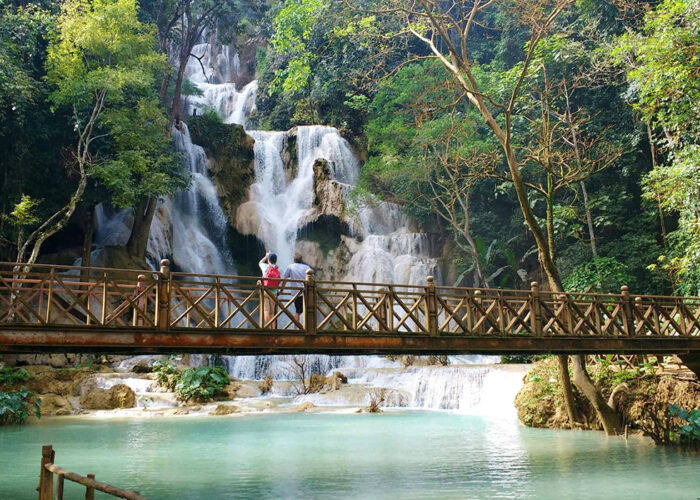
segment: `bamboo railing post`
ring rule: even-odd
[[[163,259],[160,263],[158,290],[158,308],[157,312],[158,318],[157,323],[159,331],[167,331],[170,327],[170,317],[171,293],[171,282],[170,261],[167,259]]]
[[[40,480],[38,489],[39,493],[38,500],[53,500],[53,473],[46,468],[46,464],[53,464],[55,459],[55,452],[52,447],[52,445],[44,445],[42,448],[42,454],[40,476]]]
[[[316,324],[316,287],[313,268],[306,271],[306,279],[304,283],[304,301],[303,306],[304,318],[304,326],[307,334],[316,334],[317,325]]]
[[[95,495],[95,491],[93,487],[87,486],[86,489],[85,500],[94,500]],[[87,478],[94,480],[95,480],[95,474],[89,473],[88,475],[87,473]]]
[[[624,331],[627,336],[634,336],[634,318],[631,306],[631,301],[628,286],[624,285],[621,288],[621,296],[623,312],[623,327]]]
[[[539,286],[537,281],[531,282],[530,301],[530,315],[532,334],[537,337],[541,337],[543,334],[542,324],[541,305],[540,301],[541,301]]]
[[[427,276],[426,297],[426,307],[427,329],[431,336],[438,336],[437,303],[436,290],[433,276]]]
[[[105,270],[102,277],[103,285],[102,289],[101,308],[101,325],[105,324],[107,313],[106,314],[107,302],[107,274]]]

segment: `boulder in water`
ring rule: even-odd
[[[219,404],[213,411],[209,412],[210,415],[221,416],[228,415],[239,412],[239,407],[234,405]]]
[[[104,410],[124,408],[132,408],[136,406],[136,396],[133,390],[129,387],[123,384],[118,384],[108,390],[102,389],[95,389],[80,398],[80,404],[85,409]]]
[[[40,411],[42,416],[63,416],[73,414],[73,407],[68,400],[55,394],[44,394],[38,396],[41,401]]]

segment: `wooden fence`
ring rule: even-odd
[[[85,500],[94,500],[95,491],[99,491],[114,497],[130,500],[148,500],[137,492],[121,489],[96,480],[94,474],[90,474],[83,476],[66,470],[54,464],[55,458],[55,451],[51,445],[46,445],[42,447],[42,453],[39,486],[37,488],[39,500],[53,500],[54,496],[54,475],[57,475],[56,488],[56,500],[63,500],[64,496],[64,484],[66,479],[86,487]]]

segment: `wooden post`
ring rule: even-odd
[[[46,323],[50,323],[51,318],[51,314],[53,294],[53,285],[55,278],[55,268],[51,267],[49,278],[47,298],[46,315]]]
[[[531,282],[530,303],[530,319],[532,331],[532,334],[537,337],[541,337],[543,334],[542,325],[542,321],[539,285],[537,281]]]
[[[382,323],[387,324],[387,328],[389,328],[387,322],[387,305],[386,301],[388,289],[383,287],[378,290],[379,294],[376,299],[375,304],[381,304],[377,311],[377,331],[383,331]]]
[[[436,290],[433,276],[427,276],[426,297],[426,306],[427,328],[428,331],[431,336],[438,336],[437,300],[436,295]]]
[[[60,473],[57,476],[57,481],[56,500],[63,500],[64,484],[64,480],[65,478],[64,474]]]
[[[107,272],[105,271],[102,278],[103,282],[102,292],[101,305],[101,318],[100,316],[101,325],[105,324],[107,313],[106,315],[107,301]]]
[[[216,282],[215,294],[214,317],[214,324],[216,328],[220,328],[220,315],[219,311],[220,303],[221,298],[220,295],[221,282],[219,277],[217,275]]]
[[[144,324],[144,319],[142,315],[145,313],[145,304],[146,296],[136,299],[132,305],[132,310],[133,314],[132,319],[132,326],[140,326]],[[143,292],[145,288],[145,282],[146,276],[142,274],[137,276],[137,283],[135,293],[136,297]],[[138,313],[141,312],[141,315]],[[88,318],[89,321],[89,315]]]
[[[158,330],[165,331],[169,330],[170,322],[171,285],[170,261],[166,259],[162,259],[160,265],[158,295]]]
[[[635,324],[635,329],[634,334],[637,335],[638,333],[642,336],[646,335],[645,334],[644,329],[644,323],[643,318],[644,314],[643,307],[643,302],[641,297],[637,296],[634,300],[634,308],[633,313],[636,321],[636,318],[640,318],[641,322],[640,324],[641,328],[640,332],[637,332],[636,327],[636,322]]]
[[[304,283],[304,305],[303,309],[304,315],[304,326],[307,334],[316,334],[316,287],[313,268],[306,271],[306,279]]]
[[[481,290],[476,290],[474,293],[474,304],[475,302],[473,325],[474,323],[474,332],[472,333],[479,334],[484,333],[485,329],[485,325],[483,323],[478,325],[479,321],[481,317],[481,313],[480,309],[482,305],[482,294]]]
[[[87,486],[86,489],[85,500],[94,500],[95,495],[95,491],[93,487]],[[89,473],[88,475],[87,473],[87,478],[95,480],[95,474]]]
[[[46,464],[54,464],[55,453],[51,445],[44,445],[42,448],[42,453],[39,488],[39,500],[53,500],[53,473],[46,469]]]
[[[628,286],[624,285],[621,288],[621,295],[623,314],[623,330],[627,336],[634,336],[634,318],[631,306],[631,301]]]

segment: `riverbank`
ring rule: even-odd
[[[26,388],[40,397],[42,419],[75,416],[92,419],[175,417],[210,415],[239,417],[248,415],[274,413],[358,413],[395,408],[446,410],[476,414],[515,415],[512,403],[526,369],[526,365],[463,364],[425,365],[421,359],[411,366],[379,358],[371,360],[335,360],[342,368],[332,369],[325,375],[313,375],[303,384],[296,380],[273,379],[269,376],[264,380],[231,379],[214,399],[209,401],[183,401],[172,389],[168,390],[159,383],[158,374],[150,372],[157,358],[142,356],[103,363],[77,363],[72,366],[25,365],[19,368],[27,373],[28,380],[16,383],[12,389]],[[200,363],[201,359],[184,358],[178,361],[180,372]],[[328,362],[324,359],[306,359],[309,363]],[[28,418],[28,423],[36,422],[36,418]],[[470,360],[455,358],[456,362]],[[277,364],[286,362],[278,359]]]
[[[628,432],[637,432],[648,436],[657,442],[662,441],[675,422],[668,412],[670,405],[676,405],[682,409],[689,410],[700,408],[700,382],[692,372],[681,370],[669,370],[657,365],[644,364],[634,367],[618,365],[603,357],[588,368],[591,378],[611,406],[621,413]],[[572,426],[569,421],[559,380],[559,373],[556,359],[548,358],[534,363],[525,376],[523,385],[514,400],[519,420],[526,426],[538,428],[563,429],[573,428],[596,430],[603,429],[591,404],[574,388],[575,403],[580,419]]]

